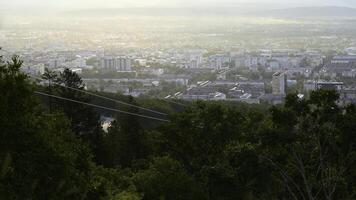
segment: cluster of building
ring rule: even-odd
[[[162,83],[170,83],[186,88],[182,91],[176,91],[166,95],[166,98],[175,98],[187,100],[214,100],[237,101],[249,103],[259,103],[266,102],[274,104],[282,103],[290,86],[297,84],[297,77],[304,77],[303,94],[329,84],[334,86],[341,83],[332,80],[342,77],[349,78],[356,78],[356,56],[351,54],[340,56],[326,57],[321,51],[309,50],[304,51],[289,49],[248,51],[244,50],[225,52],[212,52],[202,49],[177,50],[171,49],[164,51],[151,51],[146,49],[134,52],[106,53],[102,51],[49,51],[45,53],[36,51],[30,52],[20,52],[21,58],[25,61],[22,70],[33,75],[42,75],[46,68],[56,71],[60,71],[67,67],[80,75],[83,71],[103,76],[99,77],[83,77],[89,89],[115,93],[120,92],[126,95],[138,96],[150,94],[151,91],[156,91],[163,88]],[[355,102],[356,80],[354,85],[342,84],[342,89],[338,88],[342,98],[343,103]],[[250,73],[268,73],[273,75],[253,80],[239,75],[238,80],[232,79],[227,75],[241,70]],[[195,83],[192,78],[204,73],[212,73],[217,75],[217,80],[201,80]],[[102,77],[107,75],[124,74],[130,71],[131,77]],[[321,81],[328,76],[331,81]],[[168,69],[177,69],[178,72],[174,73]]]
[[[43,74],[46,68],[55,71],[63,71],[66,67],[77,73],[81,74],[83,70],[92,70],[94,66],[87,65],[87,60],[90,56],[90,54],[84,52],[80,54],[76,54],[75,52],[63,51],[65,52],[55,52],[51,51],[46,53],[36,52],[19,52],[21,58],[24,62],[22,69],[27,73],[34,75],[39,75]]]
[[[252,53],[248,53],[244,52],[237,55],[234,58],[235,67],[243,67],[247,68],[252,71],[263,70],[267,72],[274,72],[283,70],[287,72],[289,76],[299,75],[303,75],[309,78],[313,69],[323,64],[323,59],[324,57],[321,52],[317,51],[310,50],[304,51],[298,51],[291,49],[285,49],[283,50],[260,50],[256,52]]]
[[[266,84],[262,82],[243,82],[217,81],[213,82],[209,81],[201,82],[195,85],[190,86],[185,92],[178,92],[173,95],[170,95],[165,98],[174,98],[186,100],[215,100],[234,101],[243,102],[251,104],[269,103],[274,105],[283,103],[287,94],[288,82],[288,74],[284,71],[279,71],[274,73],[271,82],[272,90],[271,94],[266,92]],[[298,95],[299,98],[304,98],[305,94],[314,90],[322,89],[331,90],[336,90],[340,95],[340,104],[345,105],[353,103],[354,105],[356,102],[356,87],[347,87],[343,82],[321,81],[306,81],[304,85],[305,92]]]
[[[182,75],[177,76],[169,74],[165,74],[155,78],[107,78],[103,79],[93,78],[85,78],[83,79],[88,89],[93,90],[107,92],[111,93],[115,93],[119,92],[125,95],[128,95],[136,97],[143,95],[147,95],[152,90],[158,91],[162,90],[162,83],[166,83],[174,85],[187,86],[189,81],[191,78],[190,76]]]
[[[262,82],[254,82],[248,81],[240,82],[219,80],[213,82],[211,81],[199,82],[195,85],[191,85],[186,91],[176,93],[176,94],[167,96],[166,98],[175,98],[187,100],[215,100],[236,101],[248,103],[253,104],[258,104],[262,102],[268,102],[274,104],[282,103],[286,95],[287,83],[287,73],[279,71],[281,72],[276,72],[273,76],[271,84],[272,84],[272,93],[266,93],[266,83]]]
[[[332,78],[341,77],[346,77],[355,78],[356,76],[356,55],[347,55],[345,56],[336,56],[331,59],[323,68],[321,72],[324,76],[328,76]]]
[[[252,71],[263,70],[269,72],[284,70],[290,75],[299,74],[310,76],[312,69],[322,64],[324,58],[321,52],[309,50],[305,51],[299,51],[291,49],[275,50],[260,50],[252,52],[245,50],[232,51],[226,52],[212,53],[205,49],[191,49],[183,50],[179,49],[157,50],[146,50],[148,49],[134,52],[123,52],[118,56],[112,55],[108,56],[105,52],[100,50],[96,51],[57,51],[39,52],[35,51],[31,52],[16,52],[22,56],[27,65],[33,69],[39,68],[38,72],[42,71],[37,64],[43,64],[45,68],[55,69],[67,67],[68,68],[91,69],[95,67],[96,69],[114,72],[125,72],[132,71],[133,62],[138,63],[143,66],[152,65],[173,66],[178,68],[191,69],[206,69],[219,70],[229,68],[245,68]],[[95,63],[87,64],[88,59],[95,60]]]
[[[330,60],[320,52],[314,51],[310,51],[300,52],[292,50],[284,50],[274,51],[260,50],[262,51],[252,53],[244,52],[214,55],[208,57],[208,61],[213,61],[214,65],[207,65],[217,70],[229,68],[247,69],[251,72],[257,71],[274,72],[271,81],[267,80],[261,80],[260,82],[245,80],[241,82],[229,81],[222,81],[226,79],[226,73],[217,74],[219,81],[205,81],[195,84],[190,85],[186,91],[178,92],[173,95],[170,95],[165,98],[175,98],[187,100],[215,100],[238,101],[250,103],[258,103],[267,102],[273,104],[283,103],[288,87],[297,84],[296,77],[300,76],[304,77],[304,82],[300,97],[304,97],[307,92],[318,89],[336,89],[340,94],[340,100],[341,104],[356,103],[356,81],[346,85],[342,82],[332,81],[338,78],[356,78],[356,55],[333,56]],[[271,92],[266,92],[269,84],[273,87]],[[332,80],[327,82],[323,79],[326,75]],[[221,78],[220,74],[225,74],[225,78]],[[235,63],[233,66],[227,64]]]
[[[67,68],[81,75],[89,89],[135,96],[148,95],[155,91],[164,91],[158,96],[191,100],[215,100],[238,101],[249,103],[269,102],[274,104],[281,103],[291,87],[299,86],[299,92],[305,94],[310,91],[328,86],[336,87],[340,93],[344,103],[351,102],[356,98],[354,94],[356,84],[353,80],[356,76],[356,38],[351,34],[353,30],[349,20],[341,20],[330,29],[330,24],[320,22],[318,26],[303,26],[303,31],[300,24],[284,24],[278,29],[257,25],[240,26],[240,22],[221,23],[221,20],[212,18],[205,22],[188,23],[182,26],[169,20],[163,21],[159,18],[142,18],[142,23],[137,23],[137,19],[89,20],[80,20],[75,24],[71,18],[64,18],[59,21],[60,26],[53,26],[53,20],[22,19],[18,18],[7,21],[0,31],[0,43],[3,48],[0,54],[7,60],[13,55],[19,55],[24,62],[22,70],[33,75],[42,75],[46,68],[59,72]],[[213,77],[199,76],[204,74],[217,75]],[[310,38],[310,32],[317,33]],[[230,28],[237,25],[242,28]],[[27,31],[22,31],[25,25]],[[329,55],[334,51],[334,56]]]

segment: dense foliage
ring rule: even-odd
[[[119,115],[107,133],[100,129],[100,112],[89,107],[59,100],[38,98],[33,91],[38,90],[68,98],[86,102],[92,102],[90,97],[79,92],[84,86],[79,76],[67,70],[57,76],[47,71],[44,78],[77,90],[49,85],[43,88],[32,84],[27,76],[20,72],[21,62],[16,57],[9,63],[0,63],[0,199],[142,199],[146,200],[167,199],[307,199],[356,199],[356,171],[354,167],[356,163],[356,105],[342,106],[338,104],[338,94],[334,91],[323,90],[312,92],[309,99],[299,99],[296,94],[288,95],[284,105],[265,108],[255,105],[238,104],[234,105],[223,102],[197,102],[179,113],[171,114],[170,122],[147,128],[142,120],[135,116]],[[135,108],[130,108],[129,112],[140,112]],[[129,98],[128,102],[134,104],[136,100]]]

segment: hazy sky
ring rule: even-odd
[[[102,8],[113,7],[131,7],[154,6],[166,7],[181,6],[212,6],[216,5],[223,6],[228,6],[242,4],[252,4],[256,3],[277,5],[290,6],[319,6],[332,5],[343,6],[356,7],[356,0],[1,0],[0,4],[3,8],[36,7],[52,7],[72,9]]]

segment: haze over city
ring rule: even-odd
[[[273,199],[279,200],[356,199],[356,0],[72,0],[0,0],[0,199],[113,200],[250,200]]]
[[[14,9],[29,8],[33,9],[40,8],[65,9],[81,9],[104,8],[112,8],[135,7],[189,7],[193,6],[194,7],[215,7],[213,6],[222,7],[228,6],[247,7],[257,6],[258,7],[267,6],[271,8],[291,7],[300,6],[336,6],[355,7],[356,5],[355,1],[351,0],[302,0],[298,1],[290,0],[223,0],[197,0],[193,1],[189,0],[152,0],[148,1],[142,0],[137,0],[133,1],[129,0],[101,0],[103,1],[95,0],[63,0],[59,1],[37,0],[13,0],[11,1],[5,0],[0,3],[1,9]]]

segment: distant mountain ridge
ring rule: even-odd
[[[189,8],[153,8],[155,7],[147,8],[140,7],[134,8],[93,9],[74,11],[66,12],[63,14],[70,15],[99,16],[133,15],[136,16],[232,16],[269,17],[288,18],[317,17],[356,17],[356,9],[347,7],[327,6],[329,7],[301,7],[281,9],[255,10],[244,10],[243,8],[235,7],[215,7]]]
[[[259,12],[251,13],[249,14],[260,16],[281,17],[356,17],[356,10],[355,8],[343,7],[332,6],[328,6],[326,7],[300,7],[294,8],[280,9],[268,10]]]
[[[216,8],[212,7],[194,8],[190,7],[170,8],[166,8],[150,7],[146,8],[142,7],[138,7],[134,8],[126,8],[94,9],[83,10],[67,12],[64,14],[73,15],[130,15],[147,16],[145,15],[152,16],[186,16],[207,15],[236,15],[236,11],[240,8],[234,8],[222,7]]]

